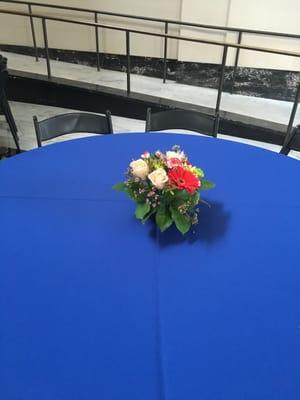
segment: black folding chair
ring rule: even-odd
[[[293,142],[295,139],[296,135],[300,135],[300,125],[294,127],[291,132],[285,139],[284,143],[280,151],[281,154],[288,155],[291,149]]]
[[[20,152],[20,149],[18,141],[19,140],[17,132],[17,127],[7,99],[5,90],[7,85],[8,78],[7,63],[7,59],[1,56],[0,57],[0,114],[4,115],[7,123],[8,124],[16,146],[17,151]]]
[[[147,113],[145,132],[166,130],[173,129],[181,129],[193,131],[195,132],[212,136],[217,136],[216,127],[216,118],[213,116],[205,115],[198,112],[187,110],[170,110],[154,113],[151,112],[151,108],[147,108]]]
[[[106,134],[113,134],[113,129],[110,111],[106,111],[106,116],[101,116],[96,114],[86,113],[68,113],[55,116],[39,122],[36,116],[33,117],[38,146],[41,147],[43,142],[63,135],[74,133],[83,133]]]

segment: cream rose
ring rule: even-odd
[[[139,178],[144,179],[146,178],[149,172],[149,168],[147,164],[144,160],[140,159],[133,161],[130,164],[131,169],[134,176]]]
[[[148,175],[148,177],[154,186],[159,189],[163,189],[163,188],[168,181],[168,177],[165,170],[162,168],[158,168]]]
[[[179,152],[171,151],[167,151],[166,154],[167,159],[175,158],[180,160],[182,161],[185,156],[183,152],[184,151]]]

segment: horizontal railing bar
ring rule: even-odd
[[[300,35],[297,34],[268,31],[234,27],[229,27],[214,25],[201,24],[183,21],[179,21],[170,19],[163,19],[152,17],[147,17],[135,15],[125,14],[98,10],[94,9],[90,9],[75,7],[66,6],[24,1],[12,0],[0,0],[0,2],[18,4],[22,4],[27,5],[29,4],[33,6],[73,11],[90,13],[94,13],[96,12],[100,14],[117,17],[135,19],[154,22],[163,23],[167,22],[170,24],[186,26],[208,29],[215,30],[234,32],[238,33],[240,32],[259,35],[272,36],[276,36],[286,38],[290,38],[299,39]]]
[[[212,45],[223,46],[221,47],[227,46],[233,48],[262,52],[281,55],[288,56],[296,57],[300,57],[300,53],[296,52],[286,51],[278,49],[265,48],[227,42],[214,41],[210,40],[193,38],[182,36],[178,36],[174,35],[143,31],[121,27],[114,26],[101,24],[97,24],[89,22],[79,21],[44,15],[34,14],[29,14],[24,12],[20,12],[8,10],[1,10],[0,8],[0,13],[22,16],[29,17],[37,18],[50,20],[60,22],[75,24],[86,26],[103,28],[113,30],[126,32],[127,31],[133,33],[145,35],[185,41]]]

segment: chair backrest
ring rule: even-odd
[[[170,110],[154,113],[152,114],[151,110],[149,107],[147,110],[146,127],[145,132],[153,131],[157,131],[173,129],[181,129],[188,130],[208,135],[214,135],[215,125],[216,121],[214,116],[205,115],[198,112],[186,110]]]
[[[6,87],[7,85],[8,78],[7,63],[7,59],[3,57],[0,54],[0,100],[1,102],[3,95],[4,97]]]
[[[84,133],[107,134],[112,134],[113,130],[110,110],[106,111],[106,115],[104,116],[88,113],[68,113],[55,116],[42,121],[38,121],[36,116],[33,117],[38,146],[41,147],[43,141],[49,140],[64,135],[74,133]]]

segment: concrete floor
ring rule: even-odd
[[[37,145],[34,128],[32,120],[33,115],[37,116],[39,120],[63,113],[76,111],[73,110],[47,106],[16,102],[10,102],[11,108],[18,127],[21,147],[24,150],[29,150],[37,147]],[[120,134],[128,132],[144,132],[145,128],[145,121],[130,119],[116,116],[112,116],[114,131],[116,134]],[[249,140],[230,137],[229,136],[219,135],[217,139],[224,140],[231,140],[267,149],[271,151],[278,152],[280,151],[280,146]],[[2,115],[0,118],[0,146],[15,147],[7,125]],[[54,139],[48,142],[49,144],[60,141],[72,139],[89,135],[87,134],[73,134]],[[300,160],[300,152],[291,151],[289,156]],[[190,132],[172,130],[172,132],[179,132],[185,134],[195,134]]]
[[[216,103],[217,91],[213,89],[191,86],[169,81],[163,85],[161,79],[132,74],[131,77],[131,85],[132,91],[193,104],[214,108]],[[292,107],[292,103],[290,102],[224,93],[222,94],[221,110],[235,113],[273,122],[284,124],[288,123],[289,118]],[[126,74],[122,72],[111,71],[103,69],[99,72],[94,68],[88,66],[56,61],[51,61],[51,68],[53,76],[79,81],[93,83],[100,85],[126,90]],[[47,75],[46,63],[43,58],[37,63],[33,57],[12,53],[0,52],[8,58],[8,67],[15,70],[37,73]],[[300,107],[295,118],[295,124],[300,124]]]

